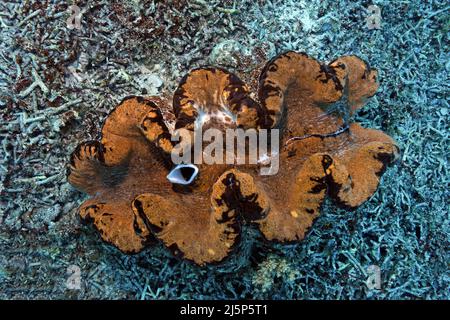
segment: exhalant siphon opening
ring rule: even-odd
[[[192,164],[179,164],[173,169],[171,171],[167,176],[167,178],[171,183],[184,185],[188,185],[192,183],[194,181],[198,174],[199,170],[197,166]]]

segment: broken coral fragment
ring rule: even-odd
[[[303,53],[287,52],[276,57],[267,63],[259,78],[258,99],[254,98],[248,87],[234,74],[219,68],[202,68],[193,70],[183,78],[173,96],[173,107],[176,118],[176,129],[186,129],[193,134],[196,128],[218,128],[223,132],[225,128],[280,129],[279,154],[268,154],[279,158],[279,171],[273,175],[256,174],[258,165],[215,164],[198,164],[198,176],[180,183],[169,173],[175,166],[170,157],[174,145],[160,110],[167,102],[160,98],[127,98],[107,118],[103,127],[101,141],[83,143],[73,152],[68,179],[70,183],[91,196],[79,209],[83,220],[92,221],[101,234],[102,238],[127,253],[138,252],[155,239],[159,240],[175,255],[202,265],[221,261],[235,249],[241,237],[241,225],[248,220],[258,227],[266,239],[283,242],[302,240],[320,213],[322,203],[327,195],[346,207],[355,208],[368,199],[376,190],[385,167],[397,158],[398,147],[392,139],[381,131],[362,128],[358,123],[351,123],[351,116],[377,91],[377,72],[356,56],[341,57],[328,64],[321,63]]]

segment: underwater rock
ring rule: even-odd
[[[381,175],[387,165],[397,158],[398,148],[395,142],[381,131],[363,128],[355,123],[350,123],[354,111],[362,106],[377,90],[377,72],[356,56],[341,57],[328,64],[322,64],[303,53],[287,52],[276,57],[267,63],[259,79],[258,99],[254,98],[248,87],[235,75],[221,68],[201,68],[193,70],[182,79],[173,97],[173,110],[176,117],[176,129],[185,129],[193,134],[197,127],[217,128],[222,131],[228,128],[276,129],[280,130],[279,172],[273,175],[256,174],[258,165],[215,164],[200,164],[198,175],[190,185],[171,183],[166,177],[175,165],[170,156],[175,146],[159,108],[166,109],[168,102],[158,97],[145,98],[133,97],[126,99],[108,116],[103,127],[101,140],[81,144],[72,155],[68,178],[72,185],[92,196],[79,209],[83,220],[92,222],[100,232],[103,239],[127,253],[138,252],[157,238],[175,255],[202,265],[219,262],[228,256],[239,243],[242,224],[247,221],[258,227],[266,239],[283,242],[301,240],[320,214],[320,207],[327,193],[339,203],[351,208],[359,206],[375,192]]]

